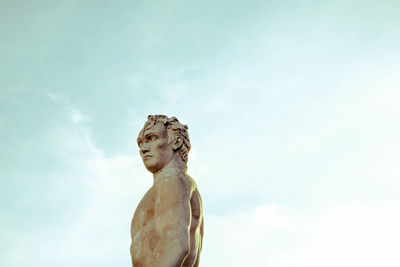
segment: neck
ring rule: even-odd
[[[154,173],[153,172],[153,177],[154,183],[157,179],[168,176],[173,176],[186,175],[186,171],[187,167],[186,163],[184,162],[179,154],[180,153],[176,153],[169,163],[159,170]]]

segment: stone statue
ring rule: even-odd
[[[200,253],[202,248],[203,227],[202,201],[194,180],[186,173],[187,167],[188,153],[191,147],[188,134],[188,127],[180,123],[177,118],[163,115],[149,115],[148,120],[139,134],[137,141],[140,151],[140,155],[147,170],[153,173],[153,184],[141,200],[134,214],[131,226],[131,235],[132,241],[130,249],[133,267],[198,267]]]

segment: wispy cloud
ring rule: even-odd
[[[306,266],[311,267],[328,266],[364,266],[368,267],[379,266],[398,266],[400,262],[398,256],[400,232],[397,226],[400,222],[400,217],[398,213],[400,206],[399,202],[374,203],[355,201],[330,207],[318,212],[300,214],[275,205],[266,205],[256,207],[252,210],[231,214],[227,216],[206,216],[206,231],[202,261],[205,266],[218,266],[222,264],[229,266],[266,266],[273,267]]]
[[[142,165],[139,155],[118,155],[110,157],[105,157],[103,152],[91,139],[90,128],[83,119],[75,120],[77,113],[79,118],[86,117],[80,110],[72,105],[62,97],[50,97],[57,102],[64,99],[61,107],[67,110],[63,120],[47,129],[42,138],[48,149],[55,151],[56,161],[62,162],[68,166],[68,170],[58,169],[50,190],[42,193],[47,194],[56,194],[52,198],[57,198],[57,194],[64,195],[66,201],[72,201],[63,204],[57,211],[57,218],[65,218],[52,226],[44,225],[34,232],[16,236],[6,235],[8,246],[2,253],[2,263],[6,266],[21,266],[25,265],[40,266],[46,265],[69,266],[76,264],[123,266],[129,265],[130,223],[133,213],[140,199],[152,182],[152,178]],[[76,186],[85,186],[85,190]]]

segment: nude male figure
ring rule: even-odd
[[[203,229],[202,201],[195,182],[186,172],[187,167],[188,153],[191,147],[187,130],[187,126],[182,124],[174,117],[169,118],[163,115],[150,115],[139,135],[137,141],[142,159],[147,170],[153,173],[153,185],[147,192],[139,204],[133,216],[131,227],[131,235],[132,241],[130,249],[133,267],[198,267],[202,247]]]

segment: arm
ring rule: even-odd
[[[152,266],[157,267],[161,266],[166,267],[180,267],[189,252],[189,229],[191,220],[190,197],[191,190],[187,182],[181,177],[170,177],[157,182],[155,186],[155,207],[154,214],[155,226],[159,239],[155,247],[155,252]]]

